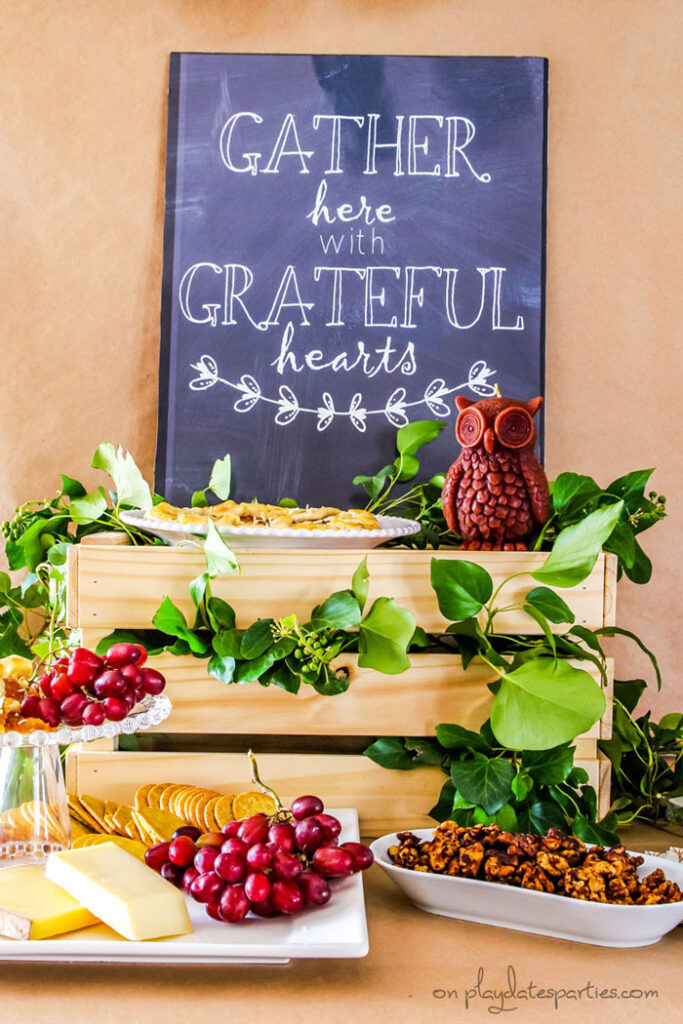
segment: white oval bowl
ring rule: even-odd
[[[375,840],[371,845],[376,862],[417,907],[430,913],[557,938],[610,947],[633,947],[654,944],[683,921],[683,902],[643,906],[629,906],[588,902],[559,895],[539,892],[487,881],[415,871],[394,865],[387,854],[389,846],[398,845],[397,834],[393,833]],[[667,877],[683,888],[683,865],[654,856],[635,854],[645,859],[638,873],[642,877],[661,867]],[[423,829],[412,832],[421,840],[431,839],[435,829]]]

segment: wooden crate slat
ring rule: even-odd
[[[545,561],[546,553],[522,552],[469,552],[445,550],[437,552],[377,548],[373,551],[239,551],[241,575],[219,577],[213,584],[214,593],[235,605],[238,627],[245,627],[260,617],[281,617],[293,613],[306,620],[314,604],[336,590],[347,588],[360,559],[367,555],[370,578],[370,601],[379,596],[394,596],[399,604],[410,609],[426,632],[443,632],[448,621],[441,615],[430,582],[430,564],[432,557],[450,560],[474,559],[491,573],[495,586],[512,573],[536,569]],[[195,613],[187,590],[189,581],[205,569],[203,552],[175,547],[142,547],[90,544],[78,546],[76,557],[69,564],[69,586],[77,588],[77,624],[82,627],[96,627],[106,632],[114,628],[147,628],[164,595],[168,595],[189,617]],[[560,590],[561,596],[571,605],[578,623],[595,629],[604,625],[606,612],[605,584],[606,556],[601,555],[589,577],[578,587]],[[541,628],[522,611],[503,613],[495,619],[500,632],[537,634]],[[502,595],[506,604],[521,600],[535,582],[526,574],[509,582]]]
[[[329,807],[357,807],[363,835],[377,835],[403,828],[431,827],[434,823],[427,813],[436,800],[446,776],[437,768],[421,768],[410,772],[385,770],[362,756],[285,754],[269,754],[258,757],[261,776],[277,790],[286,804],[303,792],[315,791]],[[235,793],[251,788],[246,757],[242,754],[94,752],[85,749],[68,754],[67,776],[77,792],[131,803],[138,785],[168,781],[209,787],[225,793]],[[601,756],[590,760],[577,759],[576,765],[588,771],[590,783],[598,793],[600,816],[609,808],[609,763]]]
[[[441,653],[411,655],[411,669],[392,677],[358,666],[358,656],[351,654],[340,657],[335,664],[349,667],[351,686],[346,693],[333,697],[319,695],[309,686],[303,686],[295,696],[274,686],[265,689],[256,682],[229,686],[207,675],[205,660],[164,654],[149,661],[167,677],[167,692],[174,709],[159,731],[166,733],[277,734],[308,735],[432,735],[438,722],[455,722],[469,729],[478,730],[489,714],[493,696],[487,687],[498,675],[477,658],[464,671],[459,655]],[[611,734],[611,715],[613,660],[608,658],[607,714],[587,732],[583,738],[608,738]],[[84,630],[84,645],[94,647],[100,638],[99,631]],[[590,662],[570,662],[584,669],[599,681],[599,672]]]

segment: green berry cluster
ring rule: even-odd
[[[334,630],[330,629],[321,629],[314,632],[302,633],[299,638],[299,642],[293,653],[294,658],[301,663],[303,669],[316,673],[325,662],[329,646]]]
[[[11,520],[6,520],[0,523],[0,531],[6,539],[16,543],[31,523],[36,513],[46,508],[50,503],[50,499],[46,498],[38,501],[27,501],[22,505],[14,508],[15,517]]]

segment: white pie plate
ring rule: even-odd
[[[103,924],[51,939],[32,941],[0,940],[0,961],[131,963],[181,964],[188,963],[216,964],[235,963],[285,963],[294,958],[353,958],[365,956],[369,952],[362,877],[358,874],[332,883],[333,897],[325,907],[309,909],[296,916],[262,919],[251,915],[238,925],[223,924],[209,918],[203,906],[186,898],[194,932],[190,935],[155,941],[134,942],[123,939]],[[359,841],[358,818],[356,809],[330,810],[342,823],[341,840]]]
[[[377,863],[418,908],[438,915],[596,945],[615,947],[633,947],[654,944],[683,921],[683,902],[648,906],[628,906],[596,903],[479,880],[415,871],[394,865],[388,857],[388,848],[399,843],[395,833],[377,839],[371,846]],[[683,887],[683,865],[665,861],[656,856],[645,856],[639,871],[641,877],[661,867],[668,879]],[[420,840],[432,839],[433,828],[413,831]]]
[[[276,529],[271,527],[217,527],[221,535],[231,548],[324,549],[370,549],[388,541],[420,532],[420,524],[412,520],[396,517],[379,515],[380,530],[347,529],[337,530]],[[206,527],[203,523],[191,524],[175,523],[146,517],[143,511],[123,511],[120,518],[129,525],[158,537],[172,546],[205,535]]]

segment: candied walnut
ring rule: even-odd
[[[536,862],[541,869],[548,875],[555,878],[561,878],[569,869],[570,865],[566,858],[558,853],[553,853],[542,850],[536,855]]]
[[[611,878],[607,881],[606,890],[609,902],[624,904],[634,904],[634,895],[638,889],[638,876],[628,873]]]
[[[607,862],[600,861],[590,865],[569,869],[564,880],[564,892],[573,898],[598,902],[608,902],[606,888],[608,878],[615,874],[615,868]]]
[[[662,903],[680,902],[683,898],[683,894],[677,884],[667,879],[661,869],[657,869],[641,881],[641,891],[636,901],[640,905],[646,905]]]
[[[479,841],[466,848],[461,846],[458,855],[459,873],[466,877],[477,877],[484,858],[484,847]]]
[[[508,852],[515,853],[522,858],[526,858],[530,860],[534,860],[542,844],[542,840],[540,836],[531,834],[514,834],[513,841],[508,848]]]
[[[523,888],[552,893],[555,889],[552,881],[537,864],[528,862],[521,865],[516,876],[518,884]]]
[[[643,856],[634,856],[628,853],[623,846],[616,846],[604,852],[604,859],[618,867],[622,867],[625,870],[630,870],[635,871],[644,861]]]
[[[452,860],[457,856],[459,848],[450,837],[445,837],[441,835],[435,834],[434,839],[428,844],[427,859],[433,871],[438,872],[444,871]]]
[[[509,882],[514,879],[519,862],[517,858],[503,852],[493,851],[489,851],[485,857],[484,866],[484,876],[487,880],[501,882]]]

